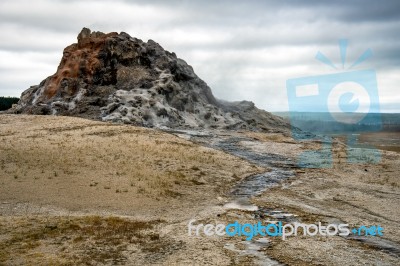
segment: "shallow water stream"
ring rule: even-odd
[[[231,200],[223,206],[227,209],[234,209],[253,212],[255,219],[261,219],[267,216],[279,221],[288,222],[300,222],[296,215],[285,213],[280,210],[271,210],[262,208],[251,203],[251,198],[261,194],[268,189],[279,185],[284,180],[294,176],[294,169],[298,168],[296,164],[289,158],[280,155],[264,152],[255,151],[245,145],[246,142],[257,142],[256,140],[246,137],[202,131],[175,131],[174,134],[205,146],[220,150],[244,159],[258,166],[270,169],[263,173],[252,175],[242,180],[233,187],[228,196]],[[226,248],[236,252],[240,255],[250,255],[254,256],[260,265],[279,265],[279,263],[266,256],[261,250],[262,247],[268,245],[268,239],[261,244],[255,240],[242,242],[246,248],[241,250],[236,248],[234,244],[227,244]],[[359,237],[349,236],[345,238],[351,241],[359,241],[372,247],[386,252],[396,257],[400,257],[400,244],[378,237]]]

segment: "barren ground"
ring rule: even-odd
[[[295,175],[281,184],[253,198],[252,202],[260,208],[292,214],[302,222],[315,223],[319,222],[330,223],[346,222],[352,225],[382,225],[385,235],[375,243],[337,237],[293,237],[284,241],[277,238],[268,239],[267,244],[252,250],[252,244],[239,238],[219,237],[191,237],[187,235],[187,225],[190,218],[205,223],[225,223],[237,220],[253,222],[259,218],[260,211],[256,212],[237,209],[227,209],[224,205],[232,199],[228,196],[231,188],[247,176],[267,170],[221,151],[215,150],[160,131],[129,126],[96,122],[77,118],[44,116],[0,115],[0,265],[74,265],[78,264],[99,265],[123,264],[128,265],[244,265],[284,263],[290,265],[394,265],[398,264],[400,239],[398,223],[400,201],[399,152],[385,151],[379,164],[347,164],[345,147],[337,142],[334,148],[334,166],[328,169],[293,169]],[[253,140],[240,142],[246,149],[294,158],[302,151],[318,147],[316,143],[301,143],[279,134],[265,134],[248,132],[226,133],[219,132],[220,136],[247,137]],[[263,219],[272,220],[276,218],[265,213]]]

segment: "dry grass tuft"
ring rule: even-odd
[[[115,264],[126,262],[126,250],[137,250],[146,253],[158,253],[162,256],[162,250],[168,250],[168,246],[173,245],[173,241],[158,234],[157,226],[164,222],[160,220],[146,221],[138,221],[114,217],[87,216],[75,217],[24,217],[14,218],[14,227],[3,218],[0,235],[11,232],[9,238],[0,242],[0,263],[15,261],[25,264],[36,263],[66,265],[78,264],[95,265],[107,263]]]

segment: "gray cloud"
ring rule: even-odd
[[[316,52],[321,51],[336,63],[341,63],[337,43],[340,38],[349,38],[348,62],[352,62],[366,49],[371,48],[375,56],[359,67],[376,68],[378,77],[383,108],[400,111],[399,99],[395,97],[400,79],[400,36],[398,32],[400,25],[400,1],[378,1],[368,0],[344,1],[321,1],[317,0],[289,1],[133,1],[55,1],[46,0],[32,1],[5,0],[0,3],[0,30],[2,34],[0,41],[0,95],[19,95],[25,89],[55,72],[64,47],[76,41],[76,35],[84,26],[101,31],[124,31],[143,40],[152,39],[158,42],[166,49],[175,52],[193,66],[197,74],[209,84],[217,97],[229,100],[245,99],[254,101],[259,107],[272,111],[285,110],[287,106],[285,83],[287,79],[302,76],[330,73],[330,69],[314,59]]]

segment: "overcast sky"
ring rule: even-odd
[[[74,42],[82,27],[104,32],[123,31],[143,40],[153,39],[167,50],[172,51],[191,65],[198,76],[208,83],[216,97],[227,100],[252,100],[258,107],[271,111],[287,111],[286,80],[292,78],[336,73],[345,71],[368,48],[372,49],[373,56],[352,70],[376,69],[382,112],[400,112],[400,1],[370,0],[348,1],[214,1],[210,0],[194,1],[49,1],[43,0],[35,1],[1,0],[0,5],[0,96],[18,96],[31,85],[35,85],[55,72],[65,47]],[[338,39],[349,39],[346,68],[342,70]],[[316,60],[315,56],[318,51],[329,57],[338,69],[333,69]]]

